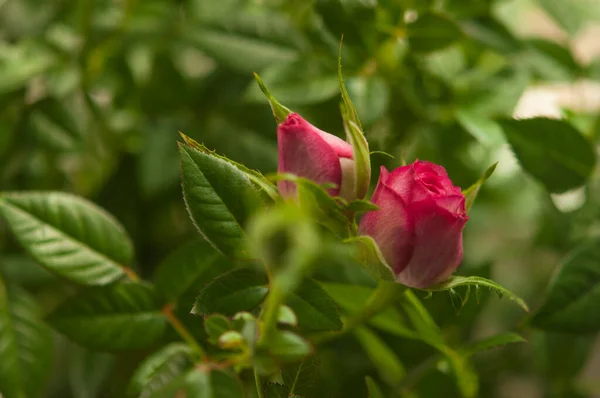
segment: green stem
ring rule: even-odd
[[[260,375],[258,373],[256,369],[254,369],[254,376],[257,390],[258,396],[258,398],[264,398],[264,395],[262,387],[262,383],[260,379]]]
[[[271,284],[271,288],[264,305],[262,316],[262,330],[259,338],[258,345],[260,345],[269,339],[272,333],[276,329],[278,310],[284,299],[284,293],[280,286],[281,286],[278,282],[278,278],[274,278]]]
[[[165,316],[174,329],[187,344],[194,350],[197,355],[199,360],[206,357],[204,349],[200,346],[196,340],[179,319],[174,315],[172,305],[166,305],[162,310],[162,312]]]

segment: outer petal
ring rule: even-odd
[[[409,263],[398,276],[398,281],[406,285],[419,288],[423,288],[447,279],[461,263],[463,255],[462,238],[462,231],[468,218],[464,216],[453,214],[445,208],[457,206],[455,197],[435,199],[431,198],[411,204],[409,211],[415,222],[414,250]]]
[[[413,225],[405,204],[401,197],[390,187],[381,181],[387,177],[383,174],[384,168],[375,192],[371,200],[379,206],[379,210],[366,213],[361,220],[359,228],[360,233],[366,235],[370,235],[378,244],[386,260],[395,273],[397,274],[405,268],[411,256],[413,248]]]
[[[334,150],[339,157],[348,158],[353,159],[353,153],[351,144],[336,136],[323,131],[314,126],[310,125],[307,121],[303,121],[311,126]]]
[[[289,173],[309,179],[319,184],[328,183],[338,184],[338,188],[330,189],[329,193],[333,196],[338,195],[342,181],[342,173],[339,158],[336,151],[322,136],[322,132],[296,114],[292,113],[288,117],[285,122],[278,126],[278,172],[283,173]],[[280,181],[278,185],[281,194],[285,197],[295,196],[296,189],[295,184],[289,181]]]

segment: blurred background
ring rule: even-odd
[[[388,151],[395,159],[373,153],[373,169],[398,167],[403,152],[409,162],[417,158],[443,164],[456,184],[467,188],[489,166],[499,160],[498,169],[480,193],[465,232],[465,260],[460,272],[491,277],[523,297],[534,309],[540,302],[561,258],[583,240],[600,234],[600,175],[597,171],[584,188],[554,196],[520,169],[495,118],[543,116],[567,119],[594,143],[600,139],[600,0],[15,0],[0,0],[0,190],[55,190],[71,192],[89,198],[116,216],[135,240],[137,270],[146,277],[173,248],[196,234],[182,202],[176,141],[179,130],[230,158],[267,173],[277,170],[276,126],[267,103],[251,76],[258,71],[276,99],[322,129],[342,136],[336,68],[339,40],[343,34],[343,72],[373,151]],[[480,377],[480,397],[600,397],[600,345],[594,336],[564,335],[521,329],[531,345],[518,344],[479,355],[473,360]],[[82,398],[120,396],[106,385],[124,386],[143,353],[116,354],[88,352],[55,333],[52,351],[53,364],[39,380],[41,397]],[[523,313],[509,301],[490,296],[456,311],[448,295],[440,294],[424,301],[450,340],[464,341],[522,327]],[[24,287],[40,306],[42,315],[73,289],[32,263],[0,222],[0,273],[7,283]],[[320,386],[324,397],[342,397],[363,388],[363,375],[370,372],[369,360],[356,343],[344,342],[343,349],[353,351],[346,363],[323,362]],[[414,391],[421,396],[458,396],[452,379],[441,369],[422,380]],[[381,333],[410,369],[423,361],[424,348]]]

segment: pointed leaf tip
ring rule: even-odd
[[[278,124],[283,123],[287,117],[292,111],[275,100],[275,99],[269,91],[264,83],[260,77],[257,73],[253,72],[254,77],[262,92],[264,93],[268,100],[272,110],[274,118]]]

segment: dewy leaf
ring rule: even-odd
[[[77,283],[92,285],[104,285],[122,277],[125,273],[124,267],[131,263],[133,255],[132,243],[122,226],[111,216],[95,205],[81,198],[65,193],[52,192],[46,193],[28,192],[26,193],[3,193],[0,197],[0,212],[7,221],[10,228],[20,243],[36,261],[59,275]]]
[[[192,310],[192,314],[203,315],[215,313],[231,316],[238,312],[251,310],[257,307],[263,300],[267,294],[268,290],[266,277],[259,273],[250,269],[236,269],[220,276],[214,280],[201,291]]]
[[[320,285],[311,279],[305,279],[295,291],[289,295],[286,302],[295,313],[298,319],[298,324],[301,330],[306,331],[336,331],[341,329],[343,325],[340,316],[339,312],[334,301]]]
[[[258,74],[254,72],[254,76],[261,90],[267,98],[271,107],[275,121],[279,124],[284,122],[289,114],[292,113],[288,108],[280,104],[271,94]]]
[[[514,343],[521,343],[526,341],[522,336],[516,333],[510,332],[506,332],[508,333],[503,333],[480,340],[470,344],[461,350],[465,355],[470,356],[480,352],[484,351],[501,346]]]
[[[47,320],[50,325],[73,341],[85,347],[101,350],[135,349],[149,346],[159,340],[162,336],[166,326],[166,321],[161,311],[161,306],[157,299],[156,294],[150,286],[138,283],[121,283],[102,287],[88,288],[75,296],[68,299],[49,315]]]
[[[243,227],[248,217],[262,205],[261,197],[247,174],[224,159],[188,146],[179,145],[182,168],[182,181],[184,197],[188,211],[195,225],[201,234],[218,250],[229,257],[242,260],[250,258],[246,237]]]
[[[390,347],[376,334],[366,327],[361,326],[354,329],[354,334],[380,375],[384,381],[393,386],[398,384],[406,375],[406,371],[404,366],[398,357]]]
[[[416,52],[425,53],[442,49],[450,45],[459,40],[463,37],[463,33],[458,25],[448,18],[432,13],[427,13],[419,16],[414,22],[407,25],[407,33],[409,44],[412,50]]]
[[[435,286],[430,287],[423,290],[430,292],[446,291],[462,286],[475,286],[486,287],[496,291],[499,295],[508,297],[511,300],[516,302],[524,311],[528,312],[529,309],[526,303],[519,297],[507,289],[493,281],[485,278],[474,276],[467,277],[459,276],[453,276],[445,282]]]
[[[310,393],[319,376],[320,368],[320,362],[317,356],[313,355],[298,363],[285,366],[281,373],[284,384],[289,390],[290,395],[310,396]]]
[[[340,106],[347,140],[352,146],[355,169],[355,197],[358,199],[363,199],[368,191],[371,177],[371,169],[369,145],[362,130],[362,126],[357,112],[352,102],[344,83],[341,60],[341,41],[338,56],[338,74],[342,99],[342,103]]]
[[[507,139],[524,169],[533,176],[542,182],[551,193],[561,193],[582,185],[590,175],[596,163],[596,159],[593,145],[582,134],[566,121],[543,118],[534,118],[518,120],[504,120],[500,122]]]
[[[163,294],[169,301],[174,303],[181,296],[188,296],[188,292],[193,291],[194,297],[205,284],[213,279],[223,272],[228,270],[232,267],[229,262],[207,242],[201,239],[197,239],[181,246],[168,256],[164,261],[159,264],[154,276],[155,284],[157,291]]]
[[[147,397],[167,384],[185,372],[193,364],[190,358],[191,352],[191,348],[185,344],[179,343],[171,343],[147,357],[136,370],[130,382],[128,391],[133,394],[137,394],[141,397]]]
[[[44,388],[44,383],[51,369],[52,353],[52,337],[50,331],[41,319],[41,311],[35,299],[26,292],[15,286],[6,286],[0,277],[0,394],[7,398],[17,397],[38,397]]]
[[[392,270],[385,260],[376,242],[370,237],[365,235],[363,236],[359,236],[347,239],[346,242],[357,245],[359,252],[359,260],[361,264],[371,276],[378,280],[387,281],[395,281],[395,276]]]
[[[600,313],[597,309],[600,301],[600,239],[596,239],[582,245],[573,252],[562,262],[562,266],[551,285],[549,293],[541,307],[535,314],[531,322],[534,327],[550,331],[574,333],[592,333],[600,330]]]
[[[498,163],[496,162],[486,170],[479,180],[462,192],[465,197],[465,206],[467,213],[473,204],[478,193],[480,188],[494,172]]]

